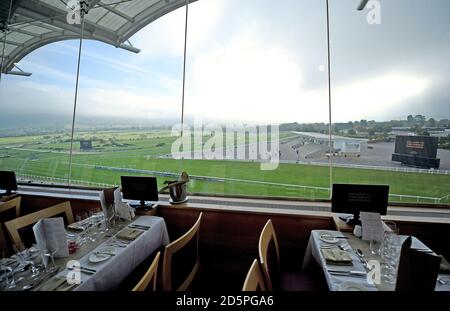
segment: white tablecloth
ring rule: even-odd
[[[323,271],[330,291],[337,291],[343,282],[353,282],[364,286],[368,291],[387,290],[395,290],[395,285],[382,282],[382,283],[375,286],[374,284],[369,284],[366,277],[347,276],[335,275],[330,274],[329,269],[346,271],[351,270],[362,271],[366,271],[363,264],[354,251],[350,250],[348,252],[352,259],[353,266],[343,266],[327,265],[324,257],[320,249],[321,246],[330,245],[332,244],[324,242],[320,239],[320,234],[325,233],[337,236],[344,236],[349,239],[340,239],[338,243],[345,247],[350,245],[353,249],[358,248],[362,249],[363,253],[367,256],[367,260],[380,258],[371,258],[368,253],[369,246],[367,241],[363,241],[351,234],[328,230],[312,230],[303,263],[303,270],[308,269],[313,263],[314,260],[319,264]],[[437,281],[435,291],[450,291],[450,284],[443,285],[438,282]],[[427,248],[421,241],[413,237],[412,244],[412,248]],[[449,278],[449,275],[440,274],[439,276],[445,278]],[[399,236],[403,241],[408,236]]]
[[[152,227],[145,231],[140,236],[125,247],[115,247],[116,251],[116,255],[105,261],[97,263],[91,263],[88,258],[92,252],[101,248],[108,244],[108,240],[104,242],[79,260],[81,266],[97,270],[96,273],[91,275],[85,273],[81,273],[81,277],[82,283],[74,289],[78,291],[104,291],[116,289],[123,280],[141,263],[158,248],[169,243],[169,239],[166,225],[163,218],[154,216],[139,216],[131,223]],[[62,276],[66,275],[70,270],[64,270],[58,275]]]

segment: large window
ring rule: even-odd
[[[71,142],[71,136],[76,68],[77,42],[72,41],[51,44],[31,53],[13,68],[13,72],[24,70],[34,73],[29,77],[19,76],[11,74],[2,74],[0,89],[0,169],[14,170],[22,183],[32,181],[36,183],[49,184],[67,185],[69,180],[69,158]],[[16,22],[9,27],[13,30],[18,30],[27,37],[26,33],[45,34],[49,29],[36,26],[33,22]],[[10,34],[6,34],[1,41],[6,42],[5,59],[16,45],[14,43],[22,39]]]
[[[158,177],[158,183],[161,188],[168,175],[163,172],[180,172],[179,161],[170,160],[171,146],[175,138],[171,136],[172,125],[180,122],[181,110],[180,103],[181,99],[185,16],[183,7],[160,18],[143,29],[131,39],[132,44],[142,50],[136,54],[92,41],[85,41],[83,46],[80,76],[79,97],[75,127],[74,150],[72,166],[72,182],[77,184],[105,186],[120,185],[120,175],[154,175]]]
[[[117,49],[113,39],[106,43],[84,38],[95,35],[92,26],[99,22],[98,34],[107,31],[110,26],[118,37],[123,34],[120,27],[137,20],[126,15],[139,13],[142,1],[133,0],[120,4],[104,0],[101,5],[110,5],[117,11],[103,9],[98,5],[88,13],[80,51],[81,24],[74,24],[71,39],[45,45],[24,57],[14,70],[24,70],[34,73],[29,77],[2,74],[0,84],[0,169],[15,170],[22,182],[91,186],[120,185],[120,175],[157,175],[160,189],[166,180],[173,180],[184,170],[190,175],[189,191],[193,193],[312,199],[330,199],[332,183],[373,183],[390,185],[390,202],[450,204],[450,91],[447,85],[450,68],[450,23],[446,14],[450,9],[450,3],[445,0],[422,1],[418,0],[371,1],[363,11],[356,10],[359,0],[329,0],[329,46],[327,39],[327,1],[307,0],[200,0],[185,6],[181,0],[177,8],[150,23]],[[10,31],[3,32],[0,45],[3,63],[7,63],[10,52],[21,45],[27,33],[36,33],[44,38],[53,26],[38,27],[36,21],[15,18],[9,22]],[[78,89],[76,85],[78,59],[79,63]]]
[[[450,48],[450,23],[446,13],[450,8],[448,1],[411,1],[379,1],[379,8],[370,6],[364,14],[354,14],[353,1],[331,2],[332,60],[332,108],[335,135],[348,137],[334,140],[341,150],[334,159],[333,180],[338,182],[390,184],[390,201],[422,203],[449,203],[450,185],[450,152],[448,144],[449,133],[450,93],[447,84],[450,62],[449,54]],[[440,166],[430,169],[418,166],[418,162],[405,165],[398,161],[393,161],[393,154],[398,154],[403,161],[412,161],[414,157],[430,162],[426,157],[436,157],[436,146]],[[358,153],[351,153],[353,145],[360,149]],[[419,135],[415,139],[408,135]]]
[[[190,7],[188,30],[187,67],[187,81],[185,111],[187,122],[195,132],[203,130],[203,155],[196,149],[194,159],[183,160],[183,167],[188,171],[205,178],[193,182],[195,191],[202,192],[247,195],[315,198],[329,198],[329,170],[327,166],[310,166],[308,156],[312,154],[326,153],[328,148],[328,138],[316,145],[302,138],[291,129],[288,122],[316,122],[324,125],[324,137],[328,132],[327,127],[328,121],[327,76],[324,70],[326,63],[326,26],[325,3],[318,1],[283,1],[283,5],[270,1],[211,0],[193,3]],[[272,169],[265,170],[261,165],[266,145],[269,151],[272,145],[276,146],[280,164]],[[270,126],[282,124],[277,133]],[[216,149],[225,151],[212,154]]]

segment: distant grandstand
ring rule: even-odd
[[[332,150],[329,150],[329,136],[325,134],[308,132],[295,132],[303,142],[294,146],[298,146],[299,152],[298,151],[299,156],[304,156],[304,158],[319,158],[327,154],[332,154],[335,156],[360,156],[361,150],[361,145],[368,140],[332,135],[333,146]]]

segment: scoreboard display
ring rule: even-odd
[[[91,150],[92,148],[92,141],[90,140],[81,140],[80,143],[80,150]]]
[[[396,136],[395,151],[392,155],[392,161],[396,161],[408,166],[427,168],[439,168],[440,163],[440,159],[437,159],[438,137],[422,136]]]
[[[438,137],[424,136],[397,136],[395,146],[395,153],[399,154],[416,156],[430,158],[436,158],[437,154],[438,144]]]

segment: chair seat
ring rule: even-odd
[[[279,283],[281,291],[328,291],[327,285],[324,279],[319,275],[307,273],[300,273],[282,272],[280,278],[280,283]]]

